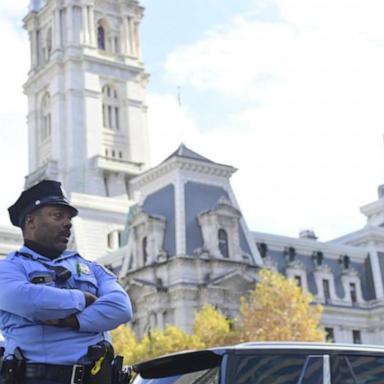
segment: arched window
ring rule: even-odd
[[[102,89],[102,102],[103,124],[104,128],[116,130],[120,130],[120,120],[119,99],[117,93],[115,89],[109,85],[105,85]]]
[[[218,232],[219,248],[219,249],[221,253],[224,258],[229,258],[228,238],[227,232],[223,229],[220,229]]]
[[[104,50],[106,49],[105,38],[105,29],[100,23],[97,28],[97,47],[100,49]]]
[[[142,240],[142,247],[143,261],[143,265],[147,265],[146,264],[148,260],[147,245],[147,237],[145,236]]]
[[[41,109],[42,113],[41,123],[40,138],[42,142],[46,141],[47,140],[51,137],[51,111],[50,100],[50,96],[47,92],[43,97],[42,101],[42,105]]]

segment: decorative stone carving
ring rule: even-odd
[[[218,234],[220,230],[224,230],[226,234],[228,254],[229,259],[243,260],[243,253],[240,246],[239,229],[239,221],[241,217],[241,213],[237,210],[227,198],[221,197],[218,201],[215,208],[201,213],[198,217],[198,221],[201,228],[204,246],[201,250],[194,251],[203,255],[206,251],[211,256],[217,258],[222,258],[226,256],[220,250]]]
[[[127,250],[124,259],[121,274],[124,275],[130,269],[135,269],[161,261],[165,260],[167,257],[166,253],[163,248],[164,239],[166,224],[166,219],[159,216],[149,215],[142,211],[142,207],[137,206],[128,220],[127,226],[128,228],[128,233]]]

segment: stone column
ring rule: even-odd
[[[74,29],[73,17],[74,13],[73,12],[73,7],[72,5],[68,5],[67,8],[67,42],[69,45],[73,44],[74,41],[73,37],[73,27]]]
[[[123,54],[127,55],[130,53],[130,49],[129,38],[130,38],[129,29],[128,17],[126,16],[124,17],[123,18],[123,32],[122,36],[123,36],[122,46]]]
[[[83,6],[82,9],[82,43],[87,45],[88,43],[89,45],[89,27],[87,10],[87,6]]]
[[[135,50],[135,54],[139,59],[141,56],[140,40],[139,31],[139,22],[134,22],[134,42]]]
[[[60,49],[61,45],[61,26],[60,13],[59,9],[55,9],[53,12],[53,51]]]
[[[33,30],[29,32],[29,33],[31,48],[31,67],[32,69],[36,67],[37,65],[37,43],[36,30]]]
[[[88,6],[89,25],[89,31],[90,43],[92,46],[96,46],[96,28],[94,14],[94,8],[95,7],[91,6],[89,8]]]
[[[134,29],[133,22],[132,18],[128,18],[128,26],[129,32],[128,36],[129,52],[130,55],[135,55],[134,47],[135,47],[134,39],[135,39],[134,33]]]

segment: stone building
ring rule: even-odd
[[[31,0],[29,11],[23,21],[30,38],[31,64],[24,90],[28,98],[29,172],[25,179],[27,187],[46,177],[61,180],[70,200],[81,212],[74,220],[72,246],[87,257],[100,260],[116,272],[132,298],[135,309],[134,328],[140,336],[151,329],[174,323],[186,330],[190,329],[195,311],[208,301],[232,318],[238,312],[239,298],[255,285],[260,268],[272,268],[295,280],[304,289],[313,293],[317,302],[326,305],[322,322],[331,341],[344,342],[384,344],[384,188],[379,188],[378,200],[361,208],[368,221],[364,228],[329,242],[319,242],[312,231],[304,231],[296,238],[254,232],[247,227],[230,183],[230,177],[237,170],[231,166],[216,163],[182,145],[159,165],[149,169],[149,155],[145,97],[148,77],[141,59],[139,29],[144,10],[136,0]],[[4,255],[21,244],[21,235],[16,228],[1,226],[0,231],[0,255]]]

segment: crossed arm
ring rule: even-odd
[[[129,321],[132,316],[132,310],[130,300],[125,292],[113,276],[107,275],[101,267],[95,266],[94,271],[99,287],[97,297],[88,292],[83,292],[77,289],[63,289],[29,282],[21,265],[5,260],[0,264],[0,310],[20,316],[34,322],[40,322],[44,324],[73,328],[83,332],[102,332],[112,329],[121,324]]]

